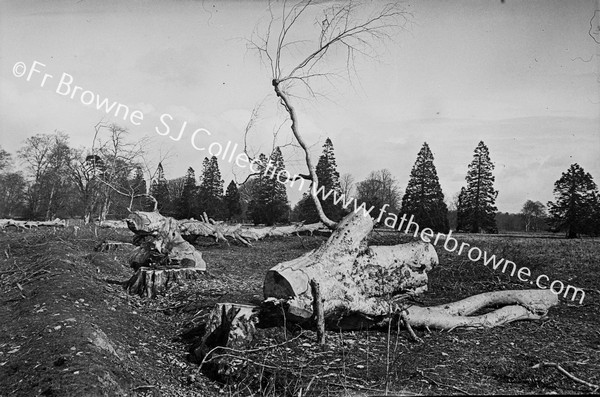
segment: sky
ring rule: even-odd
[[[339,172],[352,174],[357,182],[365,179],[372,170],[389,169],[404,190],[417,154],[424,141],[430,145],[444,195],[450,199],[460,190],[477,143],[485,141],[495,166],[495,187],[499,192],[496,203],[501,212],[519,212],[526,199],[545,202],[553,199],[553,184],[572,163],[578,163],[600,183],[600,10],[598,1],[554,1],[478,0],[462,1],[422,0],[402,2],[407,21],[388,41],[375,43],[375,57],[356,59],[350,79],[344,77],[345,53],[333,50],[322,63],[323,70],[337,74],[330,80],[311,83],[318,95],[313,98],[297,87],[293,101],[298,110],[301,131],[316,163],[326,137],[332,138]],[[210,143],[241,148],[252,112],[258,105],[258,116],[247,137],[249,153],[270,152],[274,141],[283,147],[287,167],[292,174],[307,172],[300,149],[286,145],[291,139],[288,123],[271,87],[271,70],[247,44],[254,31],[265,32],[269,18],[267,1],[43,1],[0,1],[0,146],[14,155],[28,136],[60,130],[68,133],[73,147],[90,147],[98,121],[114,122],[128,129],[131,141],[149,136],[148,161],[156,163],[162,157],[167,179],[183,176],[190,165],[199,174]],[[290,35],[295,40],[311,40],[316,37],[314,8]],[[249,170],[226,159],[219,162],[226,186],[232,178],[242,181]],[[121,117],[89,103],[92,99],[124,105],[144,118]],[[284,67],[292,65],[312,48],[310,41],[304,41],[284,53]],[[302,194],[292,187],[287,192],[293,204]],[[366,7],[380,7],[385,3],[367,0]],[[274,2],[272,7],[279,16],[283,2]],[[185,123],[181,139],[176,139]]]

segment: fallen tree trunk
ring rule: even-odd
[[[66,227],[66,221],[57,218],[51,221],[22,221],[10,219],[0,219],[0,228],[3,229],[10,226],[13,226],[17,228],[30,229],[34,227]]]
[[[537,320],[545,318],[549,309],[559,303],[558,297],[549,290],[520,290],[489,292],[473,296],[456,302],[430,307],[422,307],[406,304],[405,298],[427,291],[427,272],[437,264],[437,255],[431,244],[413,243],[391,246],[367,246],[366,238],[373,226],[372,218],[352,213],[342,220],[327,242],[319,248],[293,260],[278,264],[267,272],[263,287],[265,299],[261,307],[226,303],[218,304],[211,315],[200,344],[193,349],[195,360],[215,362],[217,371],[230,370],[231,366],[225,357],[219,357],[217,348],[242,349],[255,337],[258,327],[289,322],[294,322],[310,328],[316,328],[322,311],[326,328],[333,331],[366,329],[370,327],[386,327],[401,320],[411,332],[413,327],[449,330],[457,327],[474,328],[490,328],[521,320]],[[318,282],[323,308],[313,312],[319,302],[314,300],[313,293]],[[217,355],[209,358],[210,351]]]
[[[180,235],[187,237],[212,237],[217,241],[221,241],[228,242],[227,237],[231,238],[247,246],[251,246],[251,241],[257,241],[269,236],[285,236],[303,233],[307,233],[311,235],[317,231],[329,231],[324,224],[320,222],[306,225],[301,223],[285,226],[261,227],[244,227],[240,224],[228,225],[222,222],[215,221],[211,219],[205,213],[201,220],[190,219],[180,220],[176,221]],[[164,216],[156,212],[151,212],[135,211],[128,220],[122,221],[104,221],[98,226],[115,228],[128,227],[138,235],[150,235],[158,232],[161,225],[161,220]]]
[[[209,219],[205,213],[204,220],[198,220],[192,219],[179,221],[179,227],[182,235],[196,237],[200,236],[209,237],[214,237],[216,241],[227,241],[226,237],[229,237],[247,246],[251,246],[250,241],[257,241],[269,236],[285,236],[303,233],[308,233],[312,235],[315,231],[327,229],[322,223],[318,223],[305,225],[301,223],[287,226],[281,226],[265,227],[261,228],[255,227],[250,228],[244,227],[240,224],[233,225],[229,225]]]
[[[323,307],[326,320],[332,327],[334,322],[348,319],[352,313],[359,313],[366,316],[380,316],[389,314],[389,304],[395,297],[419,294],[427,290],[428,273],[439,261],[433,245],[419,242],[389,246],[367,246],[366,240],[373,227],[372,218],[359,214],[351,214],[342,220],[327,242],[319,248],[293,260],[281,263],[268,271],[265,277],[263,288],[265,298],[285,299],[289,305],[290,314],[298,321],[312,317],[313,298],[310,286],[311,279],[318,281],[324,303]]]

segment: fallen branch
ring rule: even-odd
[[[532,369],[536,369],[546,367],[552,367],[556,369],[564,375],[575,382],[583,384],[593,389],[594,394],[599,388],[600,390],[600,386],[586,381],[579,378],[567,371],[557,363],[551,362],[543,362],[533,366]]]

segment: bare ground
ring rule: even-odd
[[[264,332],[263,338],[255,342],[254,351],[231,353],[245,362],[244,370],[221,382],[210,379],[187,358],[190,345],[199,335],[191,333],[216,302],[258,303],[262,298],[262,282],[266,270],[279,262],[296,257],[324,242],[324,237],[274,238],[258,242],[252,248],[212,244],[207,241],[197,243],[207,262],[209,271],[193,284],[175,287],[166,296],[151,300],[127,295],[121,285],[133,274],[126,263],[128,249],[96,253],[93,248],[104,239],[130,241],[133,235],[127,231],[82,229],[76,236],[73,230],[6,231],[0,234],[0,395],[90,396],[99,395],[212,396],[230,395],[309,396],[332,395],[372,396],[406,394],[474,394],[591,393],[595,389],[573,380],[553,368],[531,368],[541,362],[556,362],[577,378],[600,385],[600,241],[592,240],[466,236],[456,237],[532,269],[533,275],[543,274],[587,290],[583,305],[562,298],[560,307],[551,309],[547,321],[521,322],[490,330],[416,331],[425,343],[413,343],[404,329],[351,332],[328,332],[326,348],[316,346],[314,332],[276,328]],[[531,287],[438,247],[440,264],[430,275],[430,290],[418,304],[433,305],[456,300],[481,292]],[[372,243],[388,244],[407,239],[403,236],[375,232]]]

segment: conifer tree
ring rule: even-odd
[[[189,167],[185,177],[185,181],[182,193],[178,201],[177,210],[177,214],[179,219],[188,219],[194,217],[196,211],[197,191],[195,172],[193,168]]]
[[[457,222],[467,230],[474,233],[478,233],[482,231],[489,233],[498,233],[495,216],[496,211],[495,202],[498,193],[493,186],[495,179],[492,173],[494,166],[489,157],[489,150],[482,140],[474,151],[473,159],[469,166],[466,178],[467,184],[463,198],[462,208],[459,212],[459,218]]]
[[[330,191],[341,194],[340,174],[337,170],[337,166],[335,158],[333,145],[331,139],[327,138],[323,147],[323,151],[316,167],[316,172],[319,183],[319,187],[323,186],[325,195]],[[309,194],[305,193],[302,198],[296,206],[295,211],[297,219],[303,220],[307,223],[313,223],[321,221],[312,198]],[[325,201],[320,196],[319,199],[323,209],[328,218],[337,222],[347,213],[340,204],[334,205],[334,195],[330,194]]]
[[[283,158],[280,148],[276,147],[269,159],[262,153],[259,157],[259,161],[258,168],[260,172],[256,182],[254,196],[249,206],[249,212],[255,224],[264,223],[268,225],[272,225],[277,222],[287,221],[289,208],[285,184],[285,180],[279,179],[279,172],[285,169]],[[280,178],[284,178],[283,174]]]
[[[240,216],[242,212],[241,201],[240,193],[235,182],[232,180],[228,186],[224,198],[224,204],[226,212],[226,218],[229,220],[234,219]]]
[[[160,162],[157,168],[157,173],[156,178],[152,181],[151,192],[152,195],[156,200],[158,204],[157,210],[165,215],[173,216],[172,211],[169,192],[168,187],[168,183],[165,177],[163,166]]]
[[[550,220],[551,225],[557,230],[565,230],[567,238],[575,238],[579,234],[598,234],[600,231],[598,228],[598,214],[600,211],[600,203],[598,193],[598,188],[591,175],[585,171],[582,167],[576,163],[571,165],[567,171],[563,173],[560,179],[555,182],[554,188],[555,202],[548,202],[549,211],[552,217]]]
[[[213,155],[210,159],[205,158],[203,162],[203,172],[201,178],[201,182],[198,193],[198,200],[199,216],[205,211],[209,217],[219,219],[224,216],[223,205],[223,186],[224,182],[221,178],[221,174],[219,169],[217,157]]]
[[[465,187],[462,187],[460,192],[458,196],[457,208],[456,209],[457,212],[456,217],[457,215],[456,222],[457,220],[456,229],[458,231],[466,231],[468,227],[466,224],[467,212],[467,191]]]
[[[430,228],[435,232],[440,232],[447,233],[449,228],[448,217],[448,210],[433,161],[434,157],[426,141],[419,152],[415,163],[411,171],[409,182],[402,200],[402,212],[408,215],[414,215],[414,221],[418,223],[421,228]]]
[[[131,192],[134,196],[138,196],[143,195],[147,193],[147,184],[145,180],[142,168],[138,165],[135,169],[134,177],[129,183],[129,187],[132,192]],[[134,202],[134,206],[144,211],[152,210],[153,206],[152,202],[146,197],[138,197]]]

